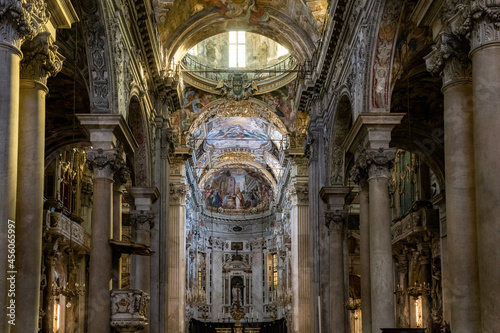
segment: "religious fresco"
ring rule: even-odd
[[[234,117],[227,118],[215,118],[209,125],[210,131],[207,137],[207,143],[215,148],[245,147],[255,149],[260,147],[268,141],[267,130],[268,125],[263,120],[256,118]]]
[[[270,17],[265,8],[258,5],[258,2],[255,0],[204,0],[207,4],[214,6],[218,9],[218,12],[222,17],[230,19],[233,18],[242,18],[250,24],[254,24],[256,25],[265,23],[269,21]]]
[[[282,172],[282,167],[278,159],[273,155],[267,152],[265,154],[265,160],[267,164],[270,168],[276,179],[280,179],[282,175],[283,171]]]
[[[205,202],[205,207],[210,210],[227,213],[256,213],[268,210],[273,194],[271,185],[257,172],[250,169],[242,168],[226,168],[210,176],[205,183],[203,191],[203,195]]]
[[[180,128],[184,131],[188,131],[193,121],[200,115],[203,108],[204,107],[218,98],[215,95],[208,93],[191,86],[187,85],[183,91],[183,97],[182,108],[178,112],[179,122]]]
[[[296,132],[297,128],[297,111],[294,104],[294,100],[295,96],[294,93],[293,84],[289,84],[274,91],[264,94],[255,96],[255,98],[259,99],[265,102],[274,109],[276,113],[290,132]]]

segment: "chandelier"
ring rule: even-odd
[[[409,295],[416,299],[420,296],[425,295],[429,296],[431,292],[429,283],[424,282],[423,284],[419,283],[415,282],[413,286],[408,287],[407,291]]]

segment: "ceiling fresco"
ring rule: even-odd
[[[269,209],[273,194],[273,190],[271,185],[260,173],[249,168],[225,168],[210,175],[204,183],[204,187],[201,189],[205,203],[205,207],[209,210],[229,214],[247,214],[263,212]]]
[[[315,45],[318,41],[325,18],[328,4],[327,0],[304,1],[299,0],[162,0],[154,0],[155,12],[158,24],[158,31],[167,53],[167,62],[180,60],[189,49],[201,41],[222,32],[230,30],[244,30],[262,34],[277,41],[289,49],[300,54],[300,59],[304,60],[312,54]]]
[[[267,134],[268,126],[262,119],[238,117],[231,117],[227,118],[218,118],[209,123],[208,126],[210,130],[206,138],[209,145],[215,148],[228,148],[233,147],[237,148],[241,147],[254,148],[259,148],[268,142],[269,138]]]

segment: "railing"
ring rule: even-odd
[[[81,248],[87,252],[90,251],[90,236],[84,229],[81,225],[72,220],[68,217],[59,212],[51,212],[47,214],[47,219],[46,223],[48,228],[48,232],[54,234],[64,237],[64,242],[70,242],[74,245]]]
[[[296,67],[297,63],[294,57],[290,55],[277,63],[261,69],[233,69],[229,68],[225,69],[218,69],[200,62],[193,56],[187,53],[181,61],[181,71],[190,73],[197,76],[217,82],[227,78],[228,74],[237,73],[244,73],[248,75],[249,80],[253,80],[260,81],[277,77],[290,72],[297,72]]]

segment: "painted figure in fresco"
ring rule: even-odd
[[[241,209],[243,204],[244,204],[244,198],[242,192],[241,192],[239,187],[238,186],[236,193],[236,209]]]
[[[253,24],[260,24],[269,21],[269,15],[263,7],[258,6],[255,0],[203,0],[206,2],[216,7],[218,10],[218,14],[226,18],[234,18],[241,17],[248,21],[248,23]]]
[[[212,205],[213,207],[218,208],[220,205],[220,200],[219,189],[216,189],[213,196]]]

